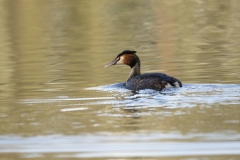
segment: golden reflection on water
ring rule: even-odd
[[[1,54],[2,60],[1,67],[2,95],[9,96],[18,91],[17,95],[27,93],[32,95],[31,91],[56,91],[87,87],[125,81],[129,71],[128,67],[116,67],[108,69],[101,69],[104,64],[115,57],[118,53],[125,49],[132,49],[137,50],[142,62],[142,72],[150,72],[154,71],[163,72],[179,78],[185,83],[239,83],[239,48],[238,44],[240,39],[238,31],[238,21],[240,14],[237,8],[239,1],[187,1],[182,3],[178,1],[174,2],[156,1],[114,1],[91,1],[87,2],[79,1],[28,1],[20,1],[16,2],[10,1],[2,1],[1,28]]]
[[[220,0],[204,1],[200,0],[190,1],[178,1],[140,0],[136,1],[124,0],[93,0],[89,1],[73,0],[69,1],[61,0],[20,0],[16,1],[0,0],[0,53],[1,57],[0,70],[1,75],[0,82],[0,94],[1,112],[0,117],[1,135],[16,134],[27,136],[58,134],[74,135],[84,133],[109,132],[113,133],[152,132],[158,131],[165,132],[178,131],[182,134],[221,132],[227,130],[232,130],[239,132],[238,104],[205,104],[201,106],[171,109],[161,107],[154,109],[150,108],[131,110],[109,104],[94,104],[95,100],[89,100],[84,103],[80,100],[75,103],[70,101],[49,103],[41,102],[41,100],[47,100],[61,96],[82,98],[103,97],[113,97],[124,101],[125,97],[118,94],[93,91],[86,91],[85,88],[111,84],[125,81],[129,72],[129,66],[115,66],[104,70],[103,66],[114,58],[120,52],[126,49],[137,50],[142,63],[142,72],[163,72],[178,78],[185,84],[193,83],[198,84],[212,83],[229,84],[240,84],[239,68],[240,64],[240,35],[239,30],[240,8],[240,1],[233,0],[229,1]],[[61,112],[61,109],[74,107],[72,106],[87,108],[86,110],[71,112]],[[40,103],[21,103],[23,100],[39,99]]]

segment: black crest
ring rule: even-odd
[[[120,57],[125,54],[134,54],[138,51],[130,50],[125,50],[116,57]]]

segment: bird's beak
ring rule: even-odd
[[[118,59],[116,59],[112,61],[105,65],[104,68],[114,65],[116,65],[118,61]]]

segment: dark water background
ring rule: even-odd
[[[240,1],[236,0],[176,0],[172,1],[150,0],[93,0],[89,1],[81,0],[0,0],[0,141],[0,159],[68,159],[72,158],[95,159],[124,159],[205,160],[240,160],[240,18]],[[183,88],[167,90],[160,92],[149,90],[134,92],[124,89],[122,84],[128,76],[130,69],[126,66],[116,66],[104,69],[105,64],[114,59],[116,55],[126,49],[136,50],[138,55],[141,59],[142,72],[163,72],[178,78],[184,83]]]

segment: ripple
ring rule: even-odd
[[[87,110],[89,108],[85,108],[83,107],[81,108],[67,108],[61,109],[62,112],[66,112],[75,111]]]
[[[25,103],[29,104],[36,103],[48,103],[59,102],[63,101],[61,102],[68,101],[81,101],[96,100],[102,100],[111,99],[115,99],[115,97],[94,97],[90,98],[67,98],[61,99],[63,98],[55,99],[26,99],[19,102],[20,103]]]
[[[100,104],[111,104],[120,107],[124,106],[131,107],[135,106],[156,107],[167,107],[171,108],[188,107],[193,107],[200,104],[240,104],[240,85],[232,84],[186,84],[181,88],[173,88],[165,89],[161,91],[157,91],[148,89],[134,92],[130,92],[129,90],[118,90],[122,83],[120,84],[113,84],[113,85],[97,87],[96,90],[108,91],[112,92],[112,91],[116,92],[120,91],[118,96],[122,96],[123,91],[124,91],[130,94],[124,96],[123,100],[115,100],[109,101],[109,100],[98,102],[94,102],[93,105]]]
[[[157,91],[148,89],[144,90],[136,91],[135,92],[125,89],[124,83],[111,84],[113,85],[95,87],[93,88],[87,88],[86,90],[96,91],[97,92],[104,93],[102,97],[87,97],[73,98],[66,96],[60,96],[56,98],[44,99],[26,99],[19,102],[20,103],[32,104],[39,103],[55,103],[60,102],[57,106],[91,106],[101,105],[117,107],[132,108],[155,108],[162,107],[173,108],[177,108],[194,107],[199,105],[204,106],[219,104],[225,105],[234,104],[240,104],[240,85],[232,84],[186,84],[181,88],[173,88],[165,89],[161,91]],[[76,111],[80,109],[77,107],[76,108],[72,108],[67,111]],[[66,111],[64,108],[62,111]]]
[[[29,155],[30,154],[34,157],[44,156],[44,154],[55,153],[56,158],[65,155],[68,157],[84,158],[103,157],[141,157],[143,156],[158,157],[192,156],[195,155],[199,156],[204,155],[240,155],[240,141],[232,141],[230,140],[239,139],[239,135],[232,135],[232,137],[226,136],[225,133],[197,134],[186,135],[184,136],[178,133],[170,133],[166,134],[162,133],[142,134],[137,134],[135,133],[122,135],[109,133],[100,133],[96,135],[89,134],[74,136],[53,135],[49,136],[24,137],[12,136],[1,136],[0,153],[20,153]],[[183,139],[194,139],[200,136],[203,142],[182,142]]]

